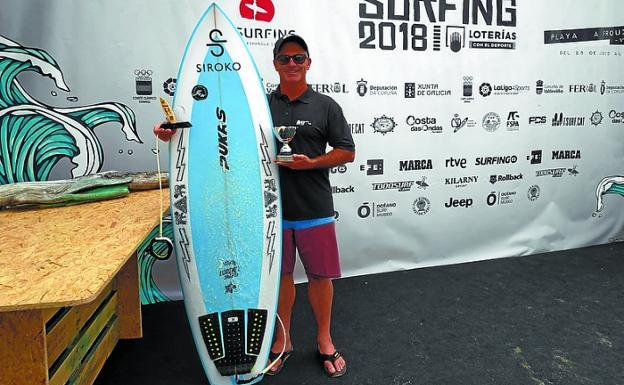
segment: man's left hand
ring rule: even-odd
[[[292,169],[298,170],[302,170],[311,169],[315,167],[315,161],[307,156],[302,154],[293,154],[293,161],[289,162],[275,161],[276,164],[282,166]]]

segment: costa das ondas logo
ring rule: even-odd
[[[423,0],[360,0],[358,10],[359,19],[358,28],[359,48],[392,51],[415,51],[419,52],[448,50],[459,53],[463,48],[480,49],[501,49],[512,50],[516,48],[517,40],[517,0]]]
[[[259,46],[272,47],[276,40],[287,35],[295,33],[294,29],[286,27],[274,25],[272,22],[277,10],[272,0],[241,0],[239,4],[239,14],[245,21],[253,24],[249,25],[236,26],[248,45],[253,46]]]

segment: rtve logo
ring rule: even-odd
[[[270,0],[241,0],[239,7],[241,17],[248,19],[259,21],[270,22],[273,18],[275,14],[275,8],[273,2]]]

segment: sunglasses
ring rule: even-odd
[[[297,64],[303,64],[308,56],[304,54],[296,54],[294,55],[277,55],[276,58],[277,62],[282,65],[285,65],[289,63],[291,59]]]

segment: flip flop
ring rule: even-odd
[[[276,368],[276,370],[272,370],[273,368],[266,373],[268,375],[272,376],[278,374],[282,369],[287,359],[292,355],[293,351],[293,349],[289,350],[291,351],[285,351],[281,357],[281,362]],[[268,359],[272,362],[271,363],[280,358],[281,351],[280,353],[275,353],[271,351],[270,351]]]
[[[339,371],[335,371],[334,373],[330,373],[324,363],[329,361],[336,369],[335,362],[338,358],[342,357],[341,353],[336,350],[333,354],[327,355],[328,354],[323,354],[319,352],[319,358],[324,371],[328,376],[333,378],[343,376],[346,372],[347,367],[346,365]]]

